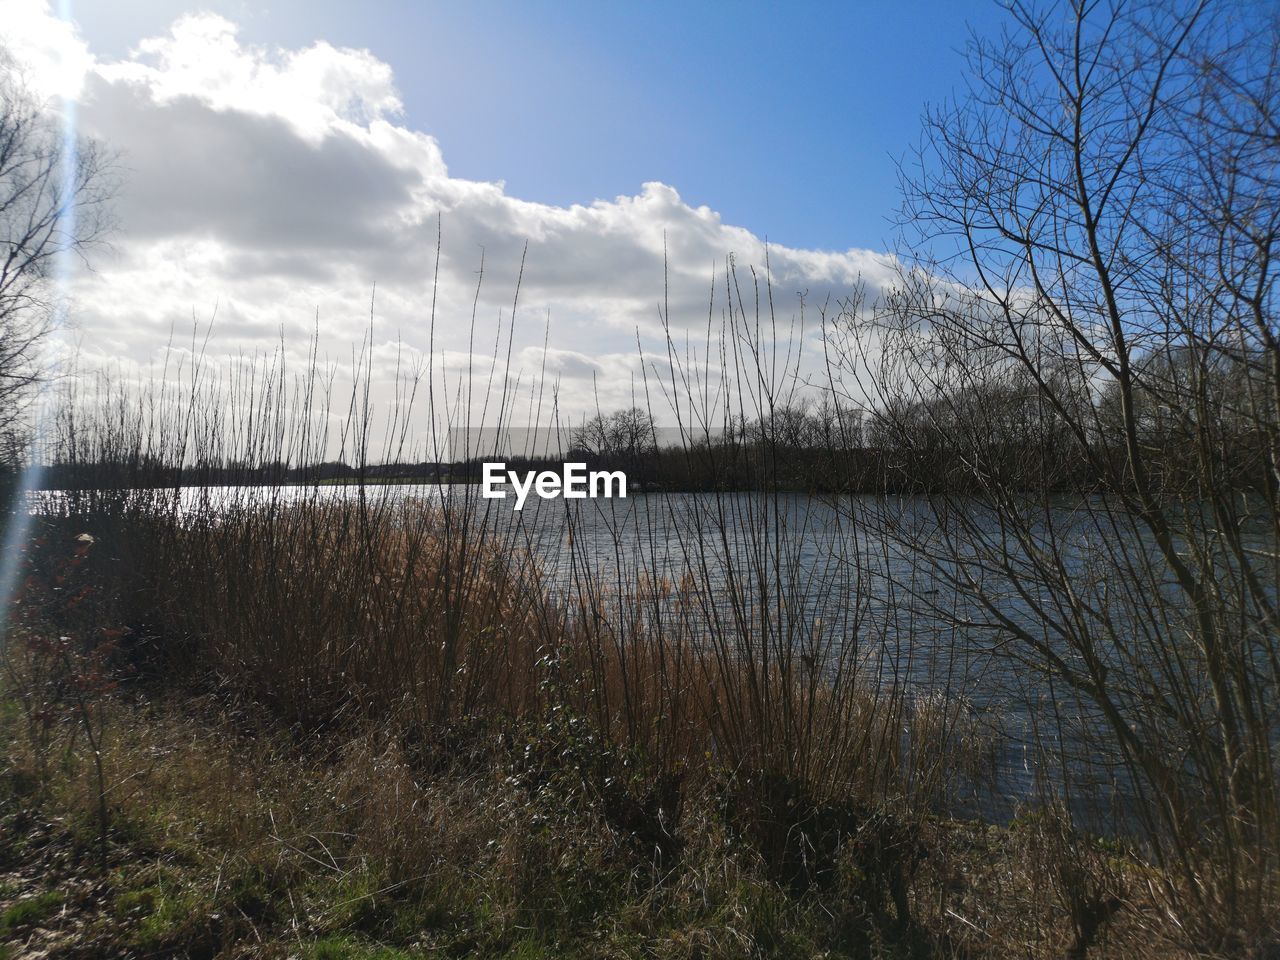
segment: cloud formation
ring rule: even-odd
[[[401,103],[390,66],[369,52],[320,43],[301,50],[266,49],[241,43],[234,23],[206,13],[179,18],[165,36],[141,39],[127,60],[99,60],[75,31],[30,0],[0,0],[9,45],[35,89],[47,96],[78,96],[81,131],[116,152],[124,186],[117,202],[118,236],[75,284],[75,313],[85,356],[155,363],[175,327],[180,331],[217,308],[214,345],[226,351],[268,349],[283,336],[301,349],[314,328],[336,356],[366,333],[372,301],[375,343],[400,340],[409,351],[426,352],[439,223],[443,234],[434,345],[439,355],[485,352],[509,317],[524,258],[513,355],[529,377],[543,367],[544,321],[551,316],[547,373],[560,379],[564,407],[583,409],[627,403],[638,367],[636,340],[660,355],[659,307],[666,299],[675,328],[705,331],[713,272],[723,286],[726,257],[765,276],[766,243],[705,206],[690,207],[670,184],[646,183],[635,194],[560,207],[508,197],[502,184],[451,177],[437,140],[400,122]],[[869,250],[823,251],[770,246],[766,257],[779,319],[786,326],[804,294],[810,304],[847,294],[860,279],[874,289],[891,281],[892,260]],[[469,327],[482,264],[474,345]]]

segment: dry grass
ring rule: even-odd
[[[492,749],[485,763],[426,775],[398,738],[377,729],[302,744],[261,717],[229,716],[225,701],[154,701],[135,707],[114,703],[107,763],[111,772],[113,821],[110,871],[102,879],[83,869],[76,851],[93,845],[83,754],[67,758],[38,813],[11,792],[33,760],[22,741],[9,742],[4,907],[55,894],[66,907],[40,920],[16,922],[12,943],[62,956],[188,955],[253,956],[632,956],[681,957],[931,955],[1059,956],[1074,934],[1052,870],[1088,859],[1125,903],[1095,956],[1171,956],[1169,945],[1153,939],[1141,892],[1142,865],[1123,851],[1064,836],[1057,821],[1040,816],[1000,829],[929,818],[917,824],[918,860],[906,889],[912,925],[899,930],[890,895],[882,889],[884,851],[867,819],[832,851],[830,874],[801,894],[726,813],[722,794],[709,789],[687,797],[679,864],[662,866],[633,835],[617,827],[603,799],[559,765],[552,768],[518,744]]]
[[[609,528],[615,544],[579,542],[568,518],[555,578],[520,525],[500,523],[465,483],[441,501],[413,502],[392,487],[284,487],[275,464],[316,464],[336,445],[309,426],[341,420],[341,447],[365,469],[374,430],[365,369],[356,371],[349,415],[331,419],[315,359],[294,388],[279,365],[232,376],[225,391],[163,387],[157,400],[109,396],[99,405],[70,402],[59,440],[76,485],[45,504],[8,653],[16,728],[25,732],[11,764],[17,823],[37,823],[86,895],[69,896],[86,951],[363,955],[376,943],[441,955],[581,956],[1168,955],[1176,948],[1275,942],[1267,920],[1219,921],[1199,879],[1184,897],[1173,870],[1145,865],[1151,852],[1090,838],[1051,802],[1007,829],[950,822],[953,798],[990,777],[999,742],[966,701],[965,584],[946,580],[944,556],[886,501],[829,510],[788,499],[776,482],[757,495],[711,494],[691,516],[662,518],[664,542],[684,563],[660,563],[637,529]],[[795,398],[795,372],[761,360],[782,345],[736,303],[732,343],[749,351],[719,358],[727,372],[754,365],[753,390],[700,420],[768,423]],[[411,410],[391,411],[385,460],[418,462],[404,451]],[[1200,877],[1241,875],[1239,865],[1194,848],[1184,861]],[[193,463],[246,485],[218,490],[180,485]],[[97,835],[97,878],[79,883],[86,862],[75,843]],[[917,654],[945,693],[909,687]],[[1150,583],[1134,572],[1121,584],[1146,599]],[[43,863],[19,844],[13,862]],[[202,706],[173,709],[176,696],[195,697]],[[16,887],[30,892],[40,885],[29,872]],[[936,627],[950,643],[927,646]]]
[[[110,828],[105,875],[80,854],[95,842],[92,752],[75,711],[55,712],[52,725],[15,724],[9,754],[11,827],[44,830],[45,846],[10,845],[14,896],[55,891],[72,907],[20,928],[28,943],[67,956],[177,952],[264,955],[366,956],[378,944],[423,955],[692,957],[930,955],[1056,956],[1064,943],[1124,957],[1166,940],[1146,907],[1141,860],[1122,849],[1100,847],[1044,815],[1008,830],[963,825],[933,816],[956,785],[986,776],[993,747],[959,700],[905,697],[898,689],[821,682],[799,658],[757,671],[692,632],[679,632],[697,585],[640,584],[626,596],[598,589],[576,607],[544,588],[535,563],[447,514],[404,503],[365,509],[311,503],[182,516],[156,509],[161,500],[130,499],[47,526],[43,547],[30,555],[29,600],[46,577],[80,601],[32,605],[18,640],[60,623],[75,650],[119,622],[109,666],[125,687],[96,689],[90,713],[102,747]],[[62,677],[22,642],[10,645],[10,692],[63,690],[84,673],[77,660]],[[66,535],[91,523],[91,546]]]
[[[875,688],[848,653],[820,661],[791,657],[761,669],[734,635],[768,629],[755,621],[717,630],[697,618],[709,600],[688,582],[680,595],[642,582],[625,595],[596,585],[567,598],[545,585],[535,557],[495,532],[433,506],[391,501],[370,507],[315,501],[173,517],[149,501],[129,501],[60,524],[61,537],[85,527],[96,539],[84,576],[94,581],[96,617],[131,631],[129,656],[154,674],[212,677],[287,724],[310,731],[349,721],[391,723],[424,749],[439,738],[560,715],[586,721],[605,749],[632,755],[657,774],[705,781],[711,768],[787,777],[817,796],[909,796],[921,810],[943,799],[953,778],[980,776],[991,746],[965,726],[966,715],[936,698],[909,699],[896,687]]]

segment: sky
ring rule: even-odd
[[[873,289],[891,282],[897,160],[918,140],[921,109],[962,87],[966,31],[997,32],[1001,11],[987,0],[818,3],[385,2],[357,4],[309,0],[69,0],[0,0],[1,38],[51,110],[74,99],[79,132],[112,151],[120,181],[111,246],[95,250],[72,284],[71,327],[84,362],[153,370],[171,350],[170,332],[213,321],[213,352],[304,351],[310,332],[318,329],[326,355],[342,356],[374,320],[375,356],[387,362],[412,352],[454,369],[493,353],[472,340],[468,323],[474,306],[480,343],[509,321],[518,277],[520,294],[513,349],[516,366],[555,378],[564,406],[621,405],[634,393],[641,348],[662,350],[658,305],[668,302],[670,327],[697,332],[707,325],[709,291],[731,255],[740,270],[768,268],[783,325],[817,303],[846,296],[860,280]],[[438,287],[433,282],[438,224],[443,235]],[[434,295],[439,321],[431,338],[427,316]]]
[[[451,3],[400,0],[354,5],[347,2],[212,0],[194,6],[186,0],[83,0],[72,7],[83,34],[98,56],[126,57],[143,37],[163,34],[177,17],[200,8],[237,23],[241,42],[298,49],[320,42],[368,50],[391,67],[403,106],[402,122],[441,141],[454,176],[506,183],[509,194],[558,206],[633,193],[648,180],[674,185],[689,204],[711,206],[728,221],[778,243],[827,249],[884,246],[897,187],[895,163],[917,138],[922,105],[947,96],[962,80],[962,50],[970,29],[998,30],[1002,15],[993,0],[864,0],[853,2],[601,3],[584,0]]]

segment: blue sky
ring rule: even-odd
[[[1002,12],[989,0],[871,0],[844,3],[530,2],[350,2],[211,0],[81,0],[71,8],[89,45],[100,56],[124,57],[140,38],[162,33],[176,17],[200,8],[236,21],[243,42],[299,49],[319,40],[368,50],[393,67],[407,125],[439,139],[453,176],[505,182],[509,194],[558,206],[633,193],[647,180],[672,184],[691,205],[707,204],[730,221],[774,242],[808,248],[886,247],[897,193],[894,163],[917,140],[922,104],[945,97],[963,82],[961,53],[970,25],[988,34],[999,30]]]
[[[804,339],[806,363],[822,356],[815,312],[860,290],[884,291],[898,276],[891,219],[899,203],[895,162],[919,140],[921,109],[963,88],[968,25],[992,36],[1004,17],[989,0],[821,3],[347,2],[296,0],[0,0],[3,43],[52,111],[72,97],[81,134],[102,144],[117,161],[116,231],[70,284],[76,342],[84,365],[126,365],[139,382],[168,367],[171,333],[216,320],[209,350],[230,357],[305,352],[314,331],[326,356],[344,358],[368,336],[372,302],[375,374],[391,379],[405,357],[452,375],[475,367],[510,328],[517,277],[522,278],[511,353],[520,379],[552,378],[565,409],[630,406],[650,358],[665,355],[668,334],[709,363],[708,318],[720,315],[726,270],[768,278],[780,328]],[[437,223],[444,231],[438,273],[435,262]],[[433,331],[426,314],[433,302],[440,321]]]

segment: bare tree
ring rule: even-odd
[[[1117,797],[1115,827],[1140,834],[1165,870],[1164,895],[1178,929],[1200,949],[1235,952],[1275,936],[1280,847],[1276,746],[1280,741],[1280,352],[1274,263],[1280,250],[1280,20],[1274,7],[1203,1],[1115,4],[1076,0],[1042,5],[1009,0],[1012,29],[996,41],[972,43],[968,95],[928,114],[920,164],[906,175],[905,223],[934,259],[909,272],[873,318],[846,313],[838,366],[875,400],[877,437],[924,438],[965,482],[966,497],[935,495],[934,575],[964,598],[958,607],[926,610],[976,639],[1011,684],[1026,680],[1035,738],[1050,735],[1069,811]],[[883,525],[906,542],[913,533],[885,508]],[[1096,921],[1079,919],[1081,944],[1096,935]],[[1061,462],[1081,467],[1063,491]]]
[[[656,447],[655,421],[648,411],[638,407],[618,410],[608,415],[601,413],[587,419],[571,433],[571,442],[574,447],[583,449],[596,456],[616,458],[634,458],[651,453]]]
[[[96,144],[64,134],[61,123],[27,90],[13,61],[0,48],[0,431],[12,439],[19,431],[34,386],[47,374],[41,362],[40,348],[53,323],[54,297],[51,287],[58,258],[64,254],[79,255],[103,237],[109,226],[107,204],[113,188],[108,159]]]

